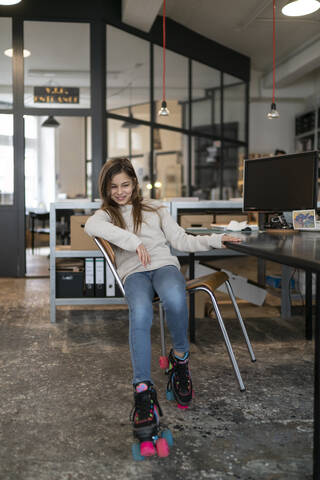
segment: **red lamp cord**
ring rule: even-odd
[[[166,39],[165,20],[165,14],[166,0],[164,0],[163,3],[163,100],[164,102],[166,97],[165,94],[165,80],[166,62],[165,52],[166,46]]]
[[[272,103],[275,103],[275,0],[273,0],[273,90],[272,99]]]

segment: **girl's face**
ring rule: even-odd
[[[124,171],[120,173],[115,175],[114,176],[111,181],[111,199],[119,205],[123,206],[131,202],[131,198],[134,187],[134,183],[133,179],[128,176]]]

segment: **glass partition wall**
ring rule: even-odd
[[[227,199],[241,196],[239,167],[242,157],[246,155],[248,142],[247,133],[247,84],[238,78],[170,50],[166,50],[166,98],[170,115],[163,117],[158,115],[162,99],[162,72],[163,52],[161,47],[112,26],[107,26],[106,40],[107,44],[106,63],[106,93],[108,153],[106,157],[128,156],[137,168],[139,178],[144,196],[168,199],[184,196],[196,196],[202,199]]]
[[[249,59],[193,32],[180,25],[185,41],[175,43],[175,26],[168,20],[167,29],[166,72],[166,98],[170,112],[168,117],[158,117],[163,91],[162,64],[163,60],[161,18],[157,18],[151,32],[145,33],[122,23],[115,1],[104,2],[105,19],[89,5],[74,9],[68,1],[62,15],[49,5],[41,13],[27,2],[21,16],[3,15],[0,21],[0,228],[9,233],[2,237],[2,250],[8,253],[1,261],[0,275],[24,276],[25,270],[26,229],[30,210],[46,215],[50,201],[68,198],[85,198],[94,199],[98,197],[98,175],[102,165],[109,158],[128,156],[136,169],[144,196],[167,199],[193,195],[202,199],[235,197],[241,194],[241,177],[242,159],[247,155],[248,135],[248,88],[250,65]]]
[[[163,60],[163,48],[146,39],[110,25],[106,25],[106,96],[106,159],[126,155],[136,166],[144,195],[166,198],[194,195],[205,199],[238,197],[241,193],[239,186],[239,166],[247,151],[248,140],[247,125],[248,84],[237,77],[199,62],[170,50],[166,50],[166,98],[170,114],[167,118],[158,116],[163,92],[162,64]],[[38,177],[42,170],[41,163],[43,155],[49,163],[50,152],[44,153],[42,144],[52,145],[57,150],[63,138],[67,152],[73,135],[69,125],[75,123],[76,137],[84,150],[79,157],[78,174],[82,176],[78,190],[60,188],[58,165],[51,171],[56,183],[50,194],[50,201],[65,193],[67,197],[94,196],[92,185],[92,138],[93,132],[91,92],[92,69],[90,27],[88,23],[37,21],[23,21],[23,70],[24,86],[23,101],[24,109],[25,149],[26,207],[36,208],[49,202],[42,198]],[[2,154],[0,168],[0,204],[12,204],[14,196],[13,139],[14,123],[9,111],[13,111],[12,32],[12,18],[0,18],[0,41],[2,52],[0,56],[0,146]],[[69,119],[56,120],[58,112],[63,110]],[[44,126],[54,127],[47,130]]]

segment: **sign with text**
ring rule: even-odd
[[[34,87],[34,103],[41,103],[50,104],[54,103],[63,104],[79,104],[79,94],[80,96],[79,88],[75,87],[65,87],[49,86],[44,87]]]

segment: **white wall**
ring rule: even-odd
[[[279,119],[268,120],[267,116],[272,100],[272,90],[262,88],[262,74],[256,71],[252,71],[251,78],[250,92],[249,123],[249,153],[273,153],[275,149],[280,149],[284,150],[288,153],[294,153],[295,149],[294,139],[295,133],[295,116],[305,112],[315,107],[318,101],[320,93],[320,89],[319,74],[316,72],[309,75],[295,84],[287,86],[286,88],[276,89],[276,105],[280,115]]]
[[[295,116],[303,110],[304,106],[302,102],[291,102],[278,100],[277,104],[277,108],[280,114],[280,118],[271,120],[267,118],[267,114],[270,108],[270,101],[254,102],[250,103],[249,141],[249,152],[254,153],[273,154],[275,149],[280,149],[286,151],[286,153],[294,153],[295,149],[294,141],[295,121]]]
[[[55,162],[56,170],[56,193],[66,193],[68,197],[73,198],[80,195],[85,195],[85,119],[82,117],[57,117],[60,125],[56,130],[55,143],[55,148],[56,158]]]

